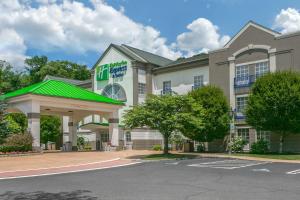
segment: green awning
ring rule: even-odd
[[[42,82],[28,86],[18,90],[4,94],[4,95],[0,96],[6,100],[11,98],[28,94],[38,95],[45,96],[56,97],[72,99],[80,100],[85,101],[105,103],[112,104],[120,105],[124,105],[125,104],[121,102],[98,94],[80,87],[61,81],[55,80],[47,80]]]

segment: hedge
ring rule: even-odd
[[[24,145],[22,146],[0,146],[0,152],[4,153],[13,152],[25,152],[30,151],[33,149],[31,148],[33,147]]]

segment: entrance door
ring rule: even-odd
[[[107,132],[102,132],[100,135],[101,146],[101,150],[103,151],[107,151],[109,143],[109,133]]]

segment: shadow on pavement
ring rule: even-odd
[[[68,192],[50,193],[41,191],[31,192],[15,192],[11,191],[0,194],[0,199],[11,200],[96,200],[99,198],[88,195],[88,193],[92,193],[90,191],[86,190],[76,190],[74,191]]]

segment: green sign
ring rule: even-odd
[[[109,78],[109,64],[105,64],[105,65],[98,66],[96,70],[96,74],[97,80],[98,81],[108,80]]]
[[[120,61],[122,62],[118,62],[107,64],[101,65],[96,68],[96,77],[97,81],[109,80],[110,74],[112,78],[116,78],[124,76],[124,75],[127,70],[127,61]]]

